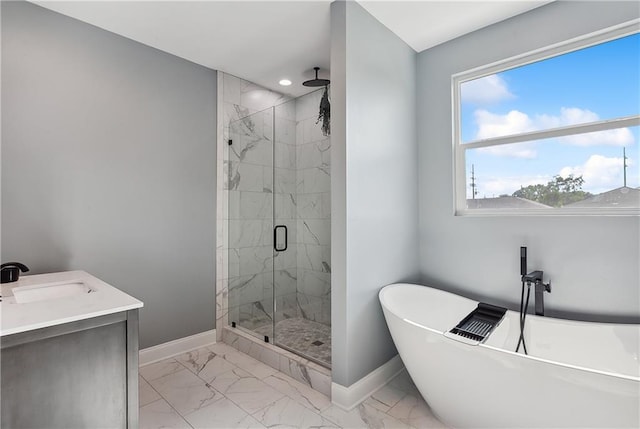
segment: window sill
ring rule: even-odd
[[[560,217],[567,216],[582,217],[605,216],[613,216],[617,217],[624,216],[640,217],[640,208],[607,208],[597,209],[593,208],[587,209],[577,209],[561,208],[559,209],[502,209],[498,210],[492,209],[459,209],[455,210],[454,215],[464,217],[529,217],[533,216],[538,217]]]

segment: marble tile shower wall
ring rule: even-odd
[[[322,135],[321,123],[317,123],[320,101],[324,90],[320,90],[296,99],[296,124],[297,220],[297,298],[300,314],[304,318],[327,324],[331,322],[330,235],[330,152],[331,142],[330,137]]]

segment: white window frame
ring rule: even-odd
[[[470,209],[466,208],[467,194],[465,151],[470,149],[552,138],[640,125],[640,115],[631,116],[536,131],[500,137],[496,137],[463,143],[461,138],[460,89],[463,83],[497,73],[600,44],[640,32],[640,18],[625,23],[506,59],[452,75],[452,123],[454,204],[454,216],[491,216],[522,215],[526,216],[607,215],[640,216],[640,208],[579,208],[527,209]]]

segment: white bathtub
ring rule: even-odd
[[[477,306],[476,302],[454,294],[423,286],[407,284],[395,284],[384,287],[379,294],[386,320],[399,354],[416,386],[435,414],[445,423],[456,428],[554,428],[563,427],[586,428],[640,428],[640,325],[631,325],[581,322],[528,315],[526,321],[525,338],[529,355],[514,352],[519,336],[519,313],[508,310],[501,323],[483,344],[471,345],[443,336]]]

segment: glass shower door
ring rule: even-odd
[[[274,277],[275,315],[275,324],[274,329],[275,343],[280,346],[288,346],[286,342],[281,341],[283,334],[287,336],[286,323],[284,332],[282,320],[293,320],[299,316],[297,301],[298,272],[297,243],[297,197],[296,144],[295,99],[274,107],[274,222],[276,226],[273,266]]]
[[[331,336],[330,221],[330,139],[322,134],[321,125],[317,119],[322,90],[274,107],[274,220],[279,232],[287,230],[287,246],[283,246],[284,234],[276,234],[276,247],[274,251],[274,277],[275,315],[274,332],[276,345],[287,349],[327,367],[331,364]]]
[[[244,331],[328,367],[331,363],[330,173],[330,138],[323,135],[317,117],[322,91],[317,91],[230,123],[228,154],[226,158],[228,202],[228,287],[229,323]]]
[[[227,167],[228,193],[228,288],[229,322],[256,336],[269,340],[273,337],[274,292],[273,281],[273,239],[274,235],[273,210],[273,109],[270,108],[230,123]]]

